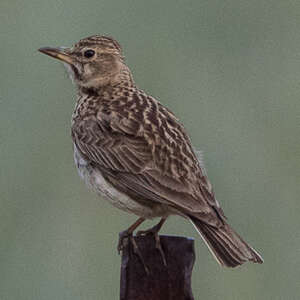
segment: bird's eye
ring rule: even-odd
[[[95,52],[94,50],[90,49],[88,51],[87,49],[84,53],[84,55],[86,58],[90,58],[94,56]]]

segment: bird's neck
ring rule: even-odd
[[[121,72],[118,80],[113,83],[95,87],[88,87],[78,86],[78,90],[77,101],[75,106],[75,110],[72,116],[72,125],[79,119],[79,120],[87,116],[94,115],[102,108],[110,105],[112,101],[116,104],[117,103],[121,103],[121,98],[124,102],[124,95],[128,94],[130,90],[134,90],[135,86],[132,76],[128,68]]]
[[[95,96],[99,96],[105,94],[110,94],[114,92],[119,90],[124,89],[135,87],[135,84],[131,73],[129,69],[125,64],[120,71],[114,76],[112,76],[106,80],[103,80],[103,84],[95,86],[88,86],[90,87],[82,86],[78,85],[78,94],[81,96],[88,95]]]
[[[121,69],[116,81],[119,86],[128,87],[134,87],[135,85],[133,78],[133,77],[129,68],[125,65],[123,65],[122,69]]]

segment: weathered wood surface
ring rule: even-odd
[[[147,274],[143,265],[139,257],[134,253],[132,244],[126,240],[122,254],[121,276],[120,297],[121,300],[167,300],[171,299],[182,300],[194,300],[191,288],[191,283],[192,269],[195,261],[194,244],[194,240],[189,238],[173,236],[160,236],[161,243],[167,262],[167,266],[164,265],[160,253],[155,246],[155,238],[151,235],[135,237],[136,242],[147,266],[149,270],[149,274]]]

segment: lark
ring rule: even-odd
[[[39,51],[64,62],[77,89],[77,103],[72,117],[71,132],[73,142],[75,163],[81,178],[102,197],[106,199],[119,209],[138,216],[138,220],[126,230],[121,233],[119,247],[121,251],[123,237],[132,237],[134,230],[147,219],[160,218],[159,224],[138,234],[154,234],[157,246],[166,262],[159,241],[159,231],[169,215],[179,215],[190,221],[194,226],[219,264],[228,267],[235,267],[249,261],[256,263],[263,263],[261,256],[240,237],[228,224],[223,211],[215,197],[211,184],[208,179],[201,160],[192,146],[191,141],[185,129],[176,116],[158,101],[136,86],[131,72],[125,62],[120,45],[115,39],[105,36],[95,35],[83,39],[70,48],[40,48]]]

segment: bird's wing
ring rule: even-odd
[[[194,153],[184,129],[175,117],[166,109],[156,102],[151,102],[152,109],[138,118],[138,114],[131,117],[126,113],[126,109],[110,115],[100,113],[96,116],[85,119],[74,123],[72,127],[72,137],[77,148],[84,157],[100,170],[107,180],[116,188],[128,194],[138,201],[161,203],[167,204],[185,213],[194,215],[212,224],[216,225],[220,220],[215,219],[216,215],[223,214],[221,209],[216,201],[210,184],[205,175],[197,158]]]

